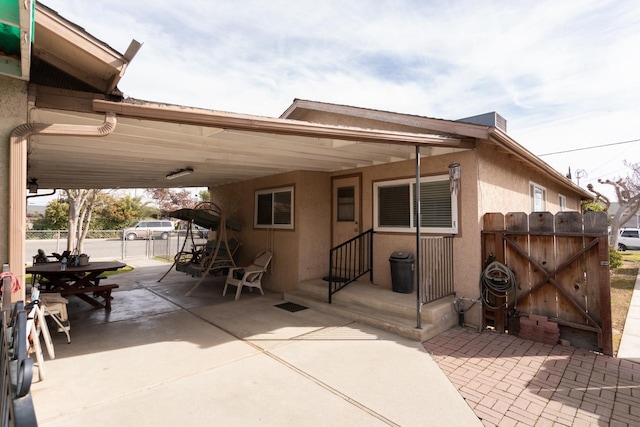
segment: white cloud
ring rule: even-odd
[[[640,38],[640,10],[634,0],[503,1],[331,0],[320,1],[258,0],[183,0],[179,2],[164,0],[93,0],[90,5],[84,0],[43,0],[45,4],[122,53],[133,38],[145,43],[118,86],[130,97],[250,114],[279,116],[296,97],[441,118],[454,119],[496,110],[509,121],[509,133],[524,146],[536,154],[640,138],[640,81],[635,64]],[[603,173],[623,175],[622,159],[640,162],[640,142],[609,149],[604,156],[599,149],[543,158],[563,173],[569,167],[589,170],[589,177]]]

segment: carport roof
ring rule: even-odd
[[[93,113],[37,107],[31,111],[31,123],[99,126],[105,119],[105,113],[115,113],[117,122],[114,132],[106,136],[36,135],[31,137],[28,150],[28,179],[37,179],[40,188],[143,188],[212,186],[298,170],[332,172],[415,158],[415,145],[424,146],[423,154],[432,155],[473,147],[473,142],[463,135],[455,136],[430,133],[410,133],[321,124],[285,119],[236,114],[134,100],[130,99],[122,102],[92,100]],[[167,174],[185,168],[192,168],[194,173],[172,180],[165,179]]]

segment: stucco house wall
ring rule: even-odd
[[[359,175],[361,179],[362,231],[374,228],[374,183],[382,181],[415,178],[415,160],[398,162],[338,172],[331,174],[300,171],[211,188],[212,196],[233,218],[244,224],[240,239],[243,243],[239,262],[247,261],[257,252],[269,248],[274,251],[273,272],[265,278],[265,287],[275,291],[287,291],[295,289],[299,281],[321,278],[328,272],[328,253],[331,243],[331,178]],[[531,211],[530,181],[547,189],[547,209],[553,213],[559,209],[557,198],[559,193],[567,195],[567,210],[579,210],[579,196],[562,189],[557,183],[499,150],[490,141],[479,141],[477,150],[455,150],[443,155],[421,157],[421,176],[447,175],[449,163],[459,162],[461,173],[458,213],[459,225],[458,232],[454,237],[454,280],[457,295],[472,298],[479,297],[478,278],[482,269],[481,246],[482,216],[487,212]],[[254,191],[272,188],[294,186],[294,230],[264,230],[253,228],[254,202]],[[389,255],[395,251],[415,252],[416,238],[413,232],[377,232],[374,237],[374,284],[392,290]]]
[[[477,297],[477,276],[480,263],[479,222],[476,201],[477,197],[476,170],[477,159],[474,151],[470,150],[431,157],[422,157],[421,162],[421,176],[448,175],[448,167],[451,162],[455,161],[461,164],[461,186],[459,196],[459,231],[454,240],[454,251],[456,259],[465,259],[465,263],[455,263],[454,274],[457,291]],[[340,173],[335,173],[334,176],[347,175],[357,172],[362,175],[362,230],[374,228],[373,207],[374,182],[408,178],[415,179],[415,160],[410,160],[371,167]],[[395,251],[403,251],[415,253],[416,241],[415,233],[401,233],[377,232],[374,237],[374,271],[373,282],[377,285],[392,290],[389,256]]]
[[[8,225],[10,205],[9,202],[9,175],[10,171],[9,148],[10,135],[13,129],[19,125],[27,122],[27,83],[17,79],[5,77],[0,75],[0,118],[0,139],[2,142],[2,148],[0,151],[0,201],[2,213],[0,217],[0,259],[3,263],[7,263],[9,258],[8,249],[8,240],[9,232]]]
[[[328,269],[328,252],[330,248],[330,209],[331,201],[330,178],[327,173],[298,171],[259,179],[210,188],[212,201],[220,206],[225,214],[241,224],[242,230],[234,234],[242,244],[235,259],[239,266],[251,261],[254,256],[263,250],[271,250],[273,254],[270,272],[263,277],[263,286],[273,291],[282,292],[294,290],[300,281],[325,276]],[[254,193],[258,190],[271,189],[294,186],[294,230],[254,228]]]
[[[547,189],[546,210],[554,214],[560,211],[559,200],[559,194],[565,195],[567,202],[566,211],[581,211],[580,196],[562,187],[547,176],[527,166],[522,162],[514,159],[504,152],[499,150],[495,145],[485,141],[480,141],[477,148],[478,156],[481,160],[479,164],[478,175],[479,191],[478,204],[480,213],[493,212],[531,212],[531,198],[529,188],[531,181]]]

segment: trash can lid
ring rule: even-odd
[[[408,261],[413,260],[413,255],[411,252],[407,252],[397,251],[392,253],[389,260],[404,260]]]

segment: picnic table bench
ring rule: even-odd
[[[60,293],[61,297],[74,295],[92,305],[100,308],[104,307],[106,311],[111,311],[111,291],[119,287],[117,284],[99,284],[102,279],[107,277],[103,274],[107,271],[114,271],[126,266],[126,264],[119,262],[93,262],[83,266],[69,266],[63,271],[60,264],[61,263],[52,262],[48,263],[39,263],[26,269],[26,272],[48,280],[47,289],[42,292],[50,291]],[[96,297],[102,297],[104,300],[104,304],[97,300]]]

